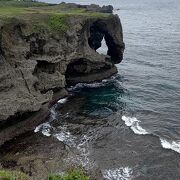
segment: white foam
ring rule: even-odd
[[[170,149],[179,153],[180,153],[180,141],[172,141],[170,142],[164,139],[160,138],[161,143],[162,147],[166,149]]]
[[[136,134],[143,135],[150,134],[150,133],[141,127],[139,123],[142,122],[138,120],[134,117],[130,117],[122,116],[122,120],[125,122],[126,126],[130,127],[132,131]]]
[[[89,156],[89,147],[88,149],[89,144],[88,142],[94,137],[90,136],[89,135],[89,134],[81,136],[77,136],[73,135],[68,131],[66,126],[62,126],[60,132],[53,135],[56,138],[60,141],[67,145],[68,147],[72,148],[73,151],[68,154],[68,158],[67,156],[66,159],[63,159],[67,162],[65,163],[72,164],[77,165],[77,164],[87,169],[93,166],[93,163],[90,161]],[[76,151],[76,153],[73,152]]]
[[[94,166],[94,164],[89,158],[89,140],[90,140],[93,138],[87,135],[83,135],[82,137],[74,137],[74,139],[71,138],[72,142],[71,143],[71,147],[74,147],[77,151],[77,153],[74,157],[74,154],[71,154],[67,160],[66,158],[66,162],[71,163],[77,165],[77,164],[81,166],[86,169],[89,169]]]
[[[65,130],[67,128],[62,127],[62,130],[60,131],[62,132],[52,135],[60,141],[63,142],[67,145],[73,147],[75,147],[75,143],[76,137],[70,134],[71,133]]]
[[[67,97],[59,100],[58,99],[58,103],[62,104],[66,103],[68,98]]]
[[[50,124],[48,123],[44,123],[42,124],[41,124],[35,128],[34,132],[36,133],[40,131],[41,131],[43,135],[48,136],[48,137],[52,135],[50,133],[51,130],[50,129],[52,128]]]
[[[56,105],[57,107],[56,103],[55,105],[51,107],[50,111],[51,113],[50,117],[52,117],[49,119],[54,120],[55,120],[57,115],[56,110]]]
[[[108,83],[114,80],[112,76],[111,78],[102,80],[101,82],[87,83],[79,83],[74,86],[73,86],[70,88],[67,89],[70,91],[78,89],[81,89],[85,87],[90,88],[94,88],[103,87],[107,85],[107,83]]]
[[[40,125],[36,127],[34,131],[36,133],[40,131]]]
[[[108,180],[131,180],[132,178],[133,170],[131,168],[127,167],[122,167],[120,168],[105,170],[102,172],[105,179]]]
[[[93,83],[78,83],[75,87],[74,85],[73,90],[76,89],[80,89],[86,87],[91,88],[95,88],[104,86],[105,85],[101,82],[95,82]]]

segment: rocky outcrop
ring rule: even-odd
[[[87,10],[88,11],[94,12],[109,13],[113,13],[113,8],[114,10],[113,6],[109,5],[108,6],[104,6],[100,7],[100,6],[95,4],[87,5],[81,5],[73,3],[68,3],[62,2],[61,5],[65,5],[66,7],[73,8],[83,8]]]
[[[65,33],[53,32],[46,29],[36,32],[29,32],[28,30],[31,25],[26,21],[20,21],[14,18],[12,22],[0,23],[0,123],[8,119],[12,119],[15,115],[18,116],[23,114],[23,113],[39,111],[43,105],[51,100],[55,91],[62,90],[69,83],[74,84],[80,82],[90,82],[106,78],[117,72],[117,70],[114,64],[121,62],[123,55],[124,47],[121,23],[119,17],[115,15],[110,15],[106,17],[71,16],[67,18],[70,27]],[[105,39],[108,49],[107,55],[99,54],[96,50],[101,46],[101,42],[103,38]]]

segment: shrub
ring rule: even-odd
[[[50,16],[48,23],[49,26],[52,30],[62,32],[66,32],[69,28],[68,22],[67,18],[69,17],[65,16],[64,16],[60,14],[58,14]]]
[[[0,171],[0,180],[28,180],[29,179],[27,175],[21,172],[15,171],[1,170]]]
[[[88,180],[89,178],[85,175],[84,174],[82,170],[80,169],[76,169],[78,170],[72,170],[67,173],[64,175],[63,176],[59,175],[54,175],[52,174],[48,176],[46,180]]]

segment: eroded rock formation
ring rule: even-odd
[[[90,82],[106,78],[117,72],[117,70],[114,64],[121,62],[123,55],[124,47],[121,23],[119,17],[115,15],[111,15],[105,18],[103,17],[83,17],[79,16],[75,17],[69,17],[70,28],[68,29],[66,33],[56,33],[45,30],[35,33],[30,33],[27,28],[31,25],[26,22],[21,22],[18,20],[13,20],[13,23],[4,23],[0,25],[0,123],[7,119],[14,117],[14,115],[38,111],[41,109],[42,105],[50,101],[51,101],[54,91],[62,90],[69,83],[74,84],[80,82]],[[101,46],[101,42],[103,38],[105,39],[108,49],[107,55],[99,54],[96,50]]]

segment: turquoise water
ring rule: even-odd
[[[120,16],[123,28],[126,47],[123,63],[117,65],[119,74],[103,82],[89,85],[80,85],[73,88],[72,93],[76,96],[85,98],[83,105],[77,115],[82,114],[90,118],[104,121],[105,119],[107,123],[89,128],[88,132],[92,131],[91,137],[88,141],[89,159],[93,160],[98,167],[103,173],[105,179],[180,179],[180,50],[180,1],[176,0],[114,0],[110,2],[105,0],[95,1],[82,0],[76,3],[88,4],[92,3],[101,4],[112,4],[115,8],[115,12]],[[105,53],[105,43],[100,51]],[[87,129],[82,132],[87,134]]]

